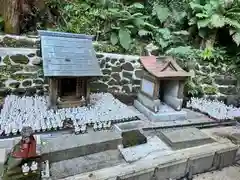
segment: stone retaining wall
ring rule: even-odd
[[[2,96],[10,92],[18,94],[43,94],[44,91],[47,91],[47,81],[43,79],[42,60],[38,49],[40,41],[38,37],[25,37],[4,35],[6,36],[0,36],[0,59],[1,61],[0,66],[1,72],[0,77],[0,95]],[[124,55],[105,53],[97,53],[97,57],[99,60],[100,66],[104,75],[101,79],[96,80],[91,83],[90,87],[92,91],[107,91],[114,92],[119,94],[136,95],[136,92],[139,90],[141,77],[143,73],[142,67],[139,61],[139,56]],[[206,96],[215,97],[222,99],[228,99],[231,103],[235,103],[239,96],[237,90],[237,80],[233,75],[229,75],[228,68],[225,64],[215,66],[209,63],[195,63],[195,78],[198,83],[197,85]]]

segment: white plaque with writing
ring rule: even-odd
[[[142,82],[141,90],[145,93],[151,96],[153,96],[154,90],[154,83],[145,79],[143,79]]]

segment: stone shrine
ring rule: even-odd
[[[134,103],[136,108],[141,112],[145,114],[149,119],[153,121],[166,120],[178,120],[186,118],[186,112],[182,111],[182,106],[184,94],[183,93],[185,80],[192,74],[183,70],[176,62],[172,57],[143,56],[140,60],[144,68],[144,73],[143,77],[141,81],[141,87],[137,99]]]
[[[41,40],[41,50],[43,61],[43,66],[44,76],[48,78],[49,82],[49,87],[50,107],[57,107],[61,108],[77,106],[85,105],[89,103],[90,99],[90,90],[88,86],[89,81],[92,77],[96,77],[103,76],[99,66],[95,51],[92,44],[92,36],[81,34],[77,34],[57,32],[43,31],[39,31],[40,36]]]

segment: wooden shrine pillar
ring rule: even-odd
[[[85,88],[84,90],[85,86],[85,83],[84,85],[85,81],[81,78],[77,78],[76,81],[76,97],[80,98],[81,96],[85,96]]]
[[[61,84],[62,86],[61,82],[62,84],[62,79],[60,78],[58,79],[57,80],[57,88],[58,86],[57,90],[57,94],[58,98],[60,96],[62,96],[62,89]]]
[[[85,89],[85,93],[86,105],[90,104],[90,89],[88,85],[89,83],[89,79],[85,79],[84,82]]]
[[[49,98],[50,108],[55,108],[57,104],[57,89],[58,91],[57,80],[54,78],[49,78]]]

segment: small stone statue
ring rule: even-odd
[[[93,128],[93,129],[95,132],[98,128],[97,123],[94,123]]]
[[[33,161],[31,165],[31,171],[35,173],[37,171],[38,167],[38,163],[34,161]]]
[[[28,174],[30,170],[30,169],[27,163],[26,162],[23,166],[22,164],[22,171],[24,175],[28,175]]]
[[[80,129],[81,133],[86,133],[87,129],[87,128],[86,124],[83,124]]]

